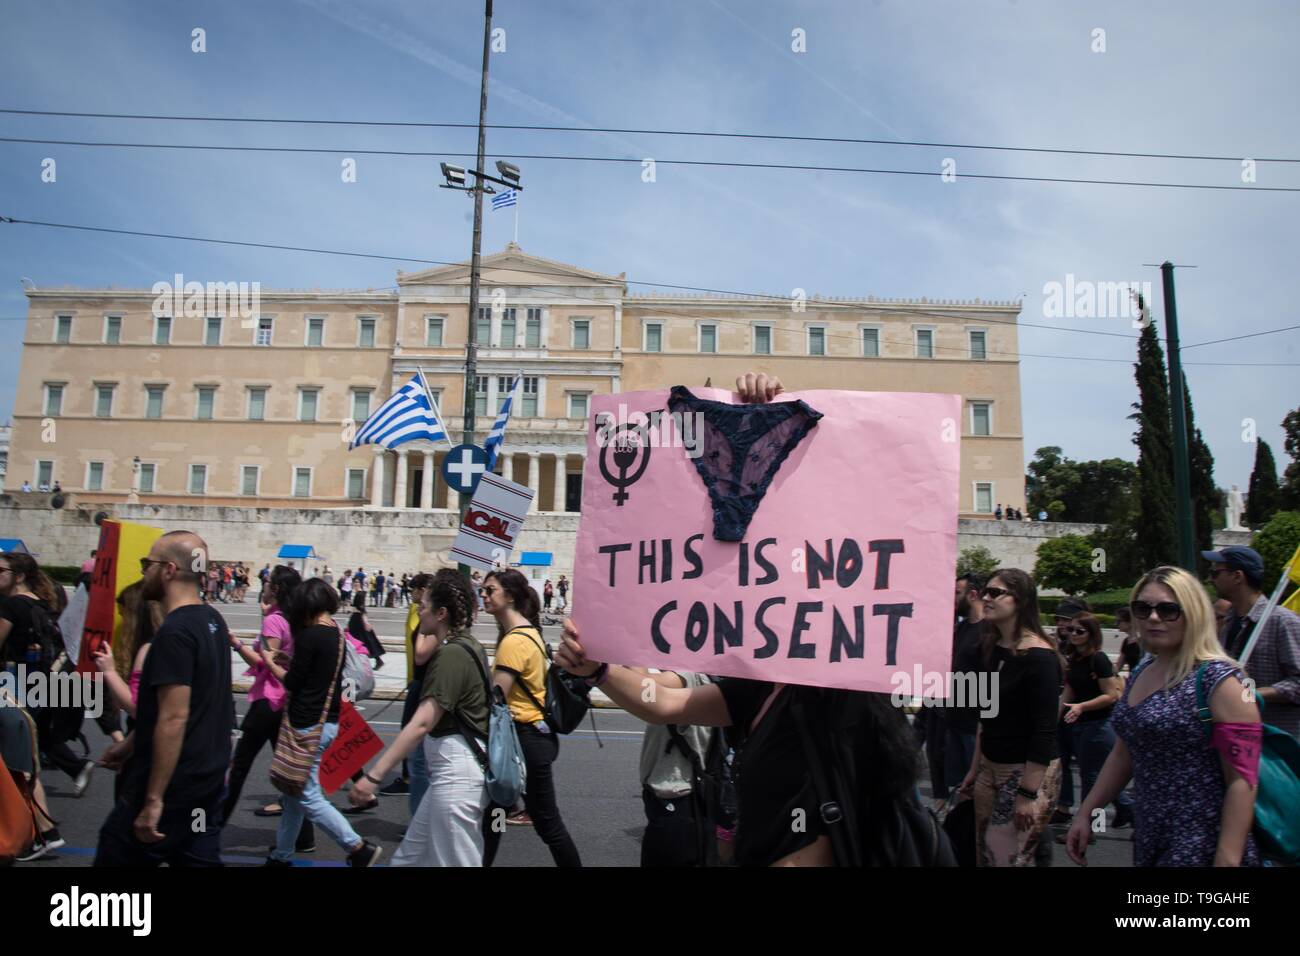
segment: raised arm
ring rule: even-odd
[[[606,675],[597,686],[613,701],[635,716],[649,723],[726,727],[732,723],[721,689],[713,684],[690,688],[669,686],[640,671],[617,665],[609,665]],[[556,653],[558,664],[571,674],[588,677],[596,673],[603,665],[586,657],[579,639],[578,631],[572,620],[565,620],[563,643]]]

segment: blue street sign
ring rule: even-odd
[[[441,474],[449,488],[457,492],[472,493],[476,487],[479,479],[483,473],[487,471],[487,452],[482,448],[472,444],[460,444],[447,453],[441,466]]]

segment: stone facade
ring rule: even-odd
[[[79,565],[99,541],[94,516],[102,510],[114,517],[171,530],[191,530],[207,541],[213,561],[242,561],[255,568],[272,562],[281,544],[310,544],[336,573],[348,567],[380,568],[399,573],[453,565],[445,555],[455,535],[454,512],[446,511],[257,508],[220,506],[118,505],[107,507],[78,503],[73,495],[64,509],[50,509],[48,494],[10,492],[0,496],[0,537],[22,538],[44,565]],[[1088,534],[1098,526],[1066,523],[1014,522],[959,518],[958,549],[985,546],[1003,566],[1033,569],[1037,548],[1045,540],[1067,534]],[[536,578],[571,576],[579,515],[542,513],[529,516],[520,538],[519,551],[551,552],[554,563],[547,569],[522,569]],[[1219,531],[1214,534],[1214,545],[1249,544],[1251,533]]]

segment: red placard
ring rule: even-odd
[[[92,654],[104,643],[111,641],[114,634],[117,568],[119,553],[121,526],[117,522],[105,520],[100,527],[100,535],[89,595],[89,602],[85,619],[85,627],[81,641],[77,671],[84,673],[97,673]]]
[[[323,791],[328,795],[334,792],[373,757],[384,749],[382,741],[351,703],[343,701],[340,706],[339,733],[323,757],[320,768],[320,781]]]

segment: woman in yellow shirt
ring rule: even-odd
[[[581,866],[580,855],[560,816],[556,802],[552,765],[559,751],[558,737],[544,721],[546,658],[539,620],[539,599],[523,574],[515,570],[500,570],[487,574],[480,589],[485,610],[496,620],[499,630],[492,682],[503,690],[514,721],[526,764],[525,810],[540,837],[545,841],[557,866]],[[486,829],[485,865],[491,865],[500,838],[499,830],[489,825]],[[489,822],[501,815],[490,811],[486,818]]]

